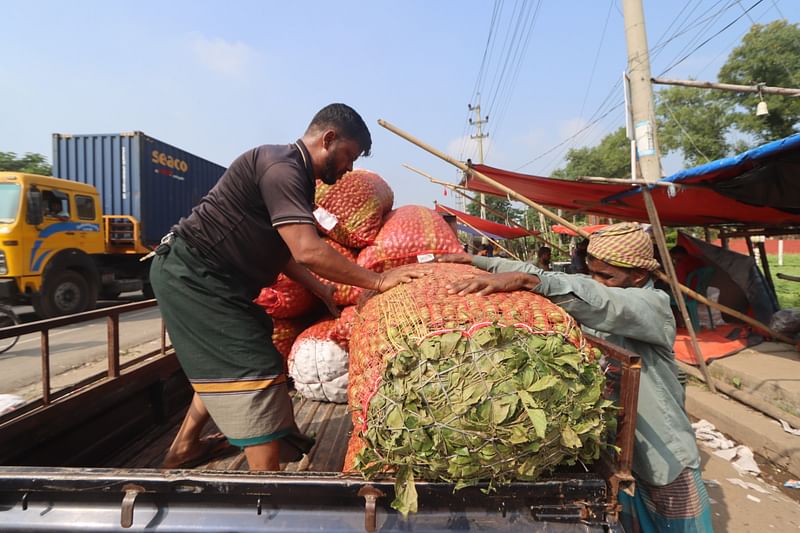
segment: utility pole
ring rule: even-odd
[[[485,118],[481,116],[481,108],[479,100],[476,106],[468,105],[468,110],[476,112],[476,119],[469,118],[469,124],[477,128],[477,135],[470,135],[470,138],[477,140],[479,149],[479,163],[484,165],[484,158],[483,139],[488,137],[489,133],[483,133],[482,126],[489,121],[488,114]],[[484,204],[486,203],[485,194],[480,192],[480,198],[481,206],[480,215],[482,219],[486,219],[486,210]],[[482,244],[487,244],[488,240],[484,236],[482,239]]]
[[[641,0],[623,0],[623,8],[628,57],[628,76],[630,80],[630,91],[633,127],[638,158],[644,180],[650,182],[658,181],[661,177],[661,168],[656,133],[655,109],[651,81],[651,72],[643,9]]]
[[[630,104],[634,137],[631,141],[632,179],[636,180],[639,174],[647,182],[657,182],[661,177],[660,155],[657,142],[654,103],[651,81],[651,74],[642,0],[623,0],[623,8],[628,58],[628,77],[630,81]],[[675,300],[678,306],[690,337],[695,359],[711,392],[716,393],[716,388],[712,379],[708,372],[684,298],[670,256],[662,226],[649,187],[642,187],[642,193],[655,240],[666,276]]]

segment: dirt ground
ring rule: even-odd
[[[702,475],[710,497],[714,529],[715,533],[727,532],[734,533],[759,533],[800,531],[800,489],[784,489],[781,483],[790,476],[759,460],[763,472],[761,476],[742,475],[728,462],[714,455],[708,450],[701,447]],[[761,489],[743,488],[730,481],[736,479],[753,483]]]

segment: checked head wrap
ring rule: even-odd
[[[655,260],[652,241],[639,223],[624,222],[611,225],[591,234],[587,253],[592,256],[611,265],[624,268],[639,268],[651,271],[658,269],[660,264]]]

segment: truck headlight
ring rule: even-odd
[[[4,251],[0,250],[0,275],[4,275],[8,274],[8,268],[6,260],[6,256]]]

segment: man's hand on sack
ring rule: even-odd
[[[515,272],[508,272],[497,274],[489,274],[465,278],[452,283],[447,286],[448,294],[457,294],[461,296],[474,293],[483,296],[498,292],[509,292],[517,290],[530,290],[537,286],[539,282],[539,277],[530,274]]]

